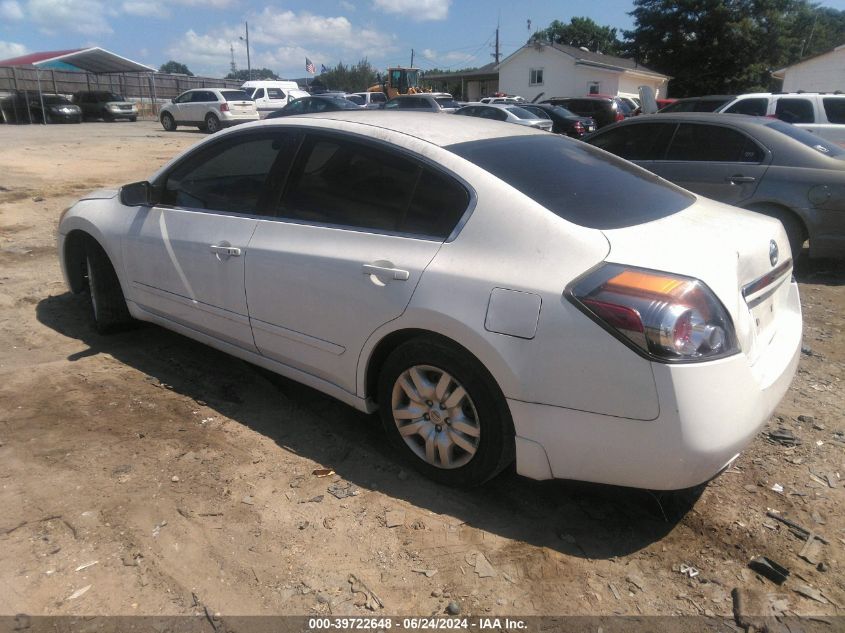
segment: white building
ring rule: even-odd
[[[579,96],[598,94],[638,97],[641,84],[650,86],[658,98],[665,97],[670,77],[656,72],[638,64],[635,60],[597,53],[566,45],[535,42],[530,42],[507,57],[499,65],[499,90],[508,94],[520,95],[530,100],[542,93],[545,98]]]
[[[784,80],[782,90],[786,92],[794,92],[800,90],[811,92],[832,92],[837,90],[845,92],[845,43],[825,53],[804,60],[793,65],[776,71],[772,73],[775,78]]]

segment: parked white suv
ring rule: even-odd
[[[752,93],[739,96],[721,108],[717,112],[744,114],[758,116],[772,116],[807,130],[835,143],[845,146],[845,94],[796,92],[794,93]]]
[[[381,107],[388,100],[386,96],[383,92],[358,92],[345,95],[346,98],[368,109],[376,109]]]
[[[239,123],[259,120],[259,115],[255,104],[246,92],[240,89],[214,88],[188,90],[172,100],[171,104],[165,106],[160,113],[160,121],[165,131],[173,131],[180,125],[195,126],[210,133],[216,132],[223,128]]]

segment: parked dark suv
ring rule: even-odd
[[[73,94],[73,102],[81,107],[84,119],[102,119],[106,121],[113,121],[119,119],[127,119],[133,122],[137,120],[138,113],[137,106],[133,103],[126,100],[121,96],[107,91],[83,91]]]
[[[7,123],[80,123],[82,119],[81,109],[62,95],[48,93],[39,95],[39,93],[32,91],[18,91],[0,99],[0,120]]]
[[[592,118],[595,122],[598,128],[620,121],[625,118],[627,109],[620,105],[615,98],[607,96],[588,96],[584,97],[555,97],[541,102],[561,106],[580,116]]]

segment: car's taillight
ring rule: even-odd
[[[227,102],[223,102],[220,106],[220,111],[223,112],[228,112],[229,110],[229,106]]]
[[[709,360],[735,353],[738,349],[733,324],[725,309],[709,288],[700,280],[662,272],[613,264],[605,264],[575,281],[566,290],[566,296],[596,322],[637,351],[653,359],[666,362]]]
[[[623,113],[618,111],[617,111],[615,116],[615,120],[616,122],[623,121],[625,118]]]
[[[575,132],[579,135],[583,135],[585,133],[585,129],[583,125],[580,121],[576,121],[573,127]]]

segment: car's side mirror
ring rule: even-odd
[[[121,203],[126,206],[151,206],[157,203],[155,189],[148,181],[142,181],[124,185],[120,190],[119,195]]]
[[[176,104],[176,99],[175,97],[170,99],[171,103]]]

